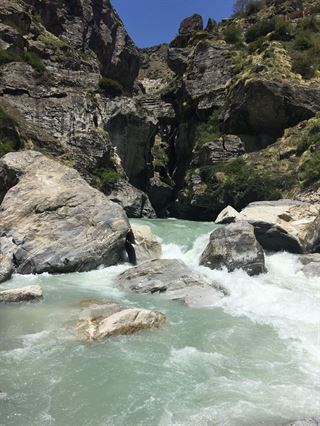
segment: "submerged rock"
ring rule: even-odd
[[[265,249],[273,251],[279,251],[283,250],[295,253],[310,253],[314,252],[318,249],[320,240],[320,206],[291,200],[281,200],[277,201],[265,201],[250,203],[241,213],[241,218],[248,221],[254,226],[256,237],[260,243]]]
[[[38,299],[42,298],[43,294],[42,288],[37,285],[27,286],[29,287],[18,288],[2,291],[0,293],[0,303],[11,303],[24,302]]]
[[[118,284],[121,288],[139,293],[160,294],[167,299],[181,301],[190,306],[197,307],[210,305],[223,295],[223,291],[219,287],[207,282],[201,277],[186,266],[182,261],[160,259],[158,260],[152,260],[130,269],[122,273],[118,278]]]
[[[50,159],[35,151],[23,151],[25,152],[9,153],[0,160],[0,186],[5,187],[7,191],[1,204],[0,217],[1,226],[0,243],[2,254],[14,260],[16,272],[24,274],[49,272],[54,273],[91,270],[102,264],[109,265],[116,264],[122,257],[125,248],[127,235],[130,229],[126,215],[121,207],[107,199],[103,194],[89,186],[80,176],[78,172]],[[2,242],[10,241],[11,246]]]
[[[262,248],[256,239],[254,233],[254,227],[245,221],[241,221],[227,226],[215,229],[211,234],[209,243],[202,255],[199,263],[212,269],[219,269],[226,267],[230,272],[236,269],[243,269],[250,275],[257,275],[266,271],[264,253]]]
[[[110,337],[133,334],[142,330],[162,327],[166,321],[165,316],[160,312],[141,309],[126,309],[119,305],[112,302],[95,302],[82,312],[79,318],[76,329],[81,339],[90,341],[97,340],[102,340]]]
[[[299,256],[299,261],[302,265],[301,270],[306,276],[311,277],[320,276],[320,253],[315,253],[317,254],[312,254]]]
[[[136,256],[136,259],[138,263],[148,260],[153,259],[157,259],[161,257],[162,250],[161,245],[158,241],[156,237],[152,232],[150,227],[145,225],[137,225],[132,225],[132,229],[134,236],[135,243],[134,247]]]

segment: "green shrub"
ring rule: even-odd
[[[301,50],[299,51],[307,50],[313,47],[314,45],[314,41],[311,33],[307,31],[300,31],[296,36],[293,44],[293,48],[296,50]]]
[[[111,168],[101,168],[97,170],[96,169],[95,175],[96,173],[96,178],[95,185],[101,190],[106,190],[113,187],[116,183],[118,183],[121,178],[117,171]]]
[[[292,58],[292,68],[293,72],[300,74],[304,79],[310,79],[314,77],[316,72],[319,68],[320,64],[319,58],[311,54],[309,50],[304,52],[295,52],[291,54]]]
[[[206,123],[201,123],[197,128],[195,135],[195,144],[199,146],[212,141],[220,137],[221,135],[219,120],[219,115],[220,115],[219,111],[214,111],[209,118]]]
[[[252,0],[246,5],[245,12],[248,15],[254,14],[260,11],[265,5],[265,1],[263,0],[255,0],[257,1]]]
[[[308,128],[301,134],[299,142],[297,146],[297,155],[301,155],[310,147],[315,144],[320,142],[320,124],[316,123],[310,128]]]
[[[311,158],[304,162],[300,169],[299,174],[299,178],[302,180],[303,186],[307,186],[316,182],[320,180],[320,151],[317,151],[313,153]]]
[[[230,44],[238,44],[242,42],[243,34],[242,29],[234,25],[232,26],[230,26],[224,29],[223,33],[225,41]]]
[[[275,18],[275,26],[274,31],[272,37],[275,40],[282,40],[286,41],[291,39],[293,36],[293,27],[291,22],[283,19],[277,18]]]
[[[124,94],[124,89],[122,85],[118,82],[112,79],[103,77],[99,81],[98,85],[100,90],[104,92],[106,95],[115,96],[119,96],[123,94]]]
[[[43,74],[46,68],[41,59],[36,53],[29,51],[25,53],[25,58],[24,56],[25,62],[26,62],[33,67],[33,69],[39,73],[39,74]]]
[[[250,202],[260,200],[276,199],[280,197],[280,191],[279,184],[274,177],[269,176],[265,173],[258,174],[254,166],[246,162],[244,158],[240,157],[230,161],[221,163],[214,166],[210,166],[200,169],[201,177],[204,182],[211,188],[211,196],[218,200],[224,204],[230,204],[238,208],[242,208]]]
[[[6,64],[12,62],[16,62],[21,61],[22,58],[16,53],[8,50],[0,49],[0,65]]]
[[[275,19],[270,19],[268,20],[263,20],[258,22],[249,28],[249,29],[246,34],[246,39],[247,43],[249,43],[253,42],[259,38],[265,36],[269,33],[275,30],[276,24],[276,23]]]
[[[153,162],[153,166],[156,168],[159,168],[166,167],[168,161],[168,157],[161,143],[155,143],[152,149]]]
[[[0,138],[0,157],[2,157],[8,153],[14,151],[15,151],[14,147],[11,141],[7,138]]]

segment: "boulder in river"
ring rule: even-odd
[[[245,221],[240,221],[214,230],[211,234],[209,243],[202,255],[199,263],[212,269],[221,269],[225,266],[230,273],[236,269],[243,269],[250,275],[257,275],[266,271],[264,253],[262,247],[255,238],[254,227]]]
[[[244,209],[240,213],[243,220],[246,220],[254,226],[256,237],[260,243],[265,249],[273,251],[279,251],[283,250],[295,253],[310,253],[315,252],[319,248],[320,236],[320,205],[290,200],[279,200],[277,201],[264,201],[251,203]]]
[[[313,254],[303,255],[299,256],[299,261],[302,265],[301,270],[306,276],[311,277],[320,277],[320,253],[317,253]]]
[[[182,261],[173,259],[169,260],[165,259],[157,259],[143,263],[124,272],[118,278],[118,284],[121,288],[139,293],[159,294],[167,299],[181,301],[192,307],[208,306],[223,296],[223,290],[217,285],[213,283],[209,283],[185,265]]]
[[[24,287],[22,288],[18,288],[6,290],[0,292],[0,303],[10,303],[25,302],[35,300],[42,298],[43,294],[42,288],[36,284],[31,286]]]
[[[46,157],[36,151],[23,151],[6,154],[0,161],[0,186],[3,191],[3,197],[0,213],[0,244],[2,255],[14,260],[15,268],[18,273],[24,274],[48,272],[53,273],[61,273],[94,269],[101,264],[108,265],[116,264],[122,257],[125,250],[127,237],[130,228],[126,215],[120,206],[108,200],[105,195],[89,186],[80,176],[78,172]]]
[[[156,237],[152,232],[150,227],[146,225],[137,225],[132,225],[132,229],[134,236],[135,244],[134,246],[136,257],[137,262],[140,263],[147,260],[153,259],[157,259],[161,257],[162,250],[161,245],[158,241]]]
[[[91,341],[104,339],[116,336],[133,334],[142,330],[158,328],[165,324],[166,320],[165,316],[160,312],[134,308],[128,309],[112,302],[98,303],[88,306],[81,314],[76,329],[81,339]]]

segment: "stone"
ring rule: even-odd
[[[178,75],[182,76],[186,70],[188,65],[188,57],[191,52],[191,49],[185,48],[169,48],[167,62],[168,60],[168,65],[173,72]]]
[[[78,172],[50,159],[35,151],[23,151],[15,153],[9,153],[0,159],[0,186],[6,188],[6,193],[2,202],[0,212],[0,245],[3,256],[13,256],[16,272],[23,274],[50,272],[51,273],[60,273],[91,270],[101,265],[113,265],[121,260],[127,244],[127,238],[130,228],[127,217],[120,206],[108,200],[105,195],[89,186],[80,176]],[[3,243],[11,240],[11,246]]]
[[[39,300],[43,296],[43,292],[41,287],[37,285],[33,285],[27,287],[11,289],[9,290],[0,291],[0,303],[14,303],[31,301],[35,300]]]
[[[126,213],[129,218],[156,218],[157,216],[155,211],[150,202],[148,195],[142,191],[129,184],[129,182],[122,180],[120,183],[116,184],[110,195],[106,195],[108,199],[120,205],[124,209]]]
[[[76,328],[76,330],[81,340],[92,341],[103,340],[111,337],[115,337],[121,335],[128,335],[136,333],[143,330],[159,328],[165,324],[166,320],[165,316],[160,312],[134,308],[128,309],[112,302],[94,302],[92,305],[86,306],[84,310],[80,313]]]
[[[201,256],[200,264],[211,269],[221,269],[225,267],[230,272],[238,269],[242,269],[247,272],[249,276],[257,275],[266,272],[264,253],[262,248],[255,237],[254,231],[254,227],[245,221],[240,221],[216,229],[211,233],[209,243]]]
[[[241,139],[237,136],[231,135],[225,135],[214,141],[208,142],[200,146],[195,153],[193,158],[192,165],[199,167],[213,165],[218,162],[227,160],[238,157],[246,152],[244,144]]]
[[[134,247],[136,256],[137,264],[147,260],[154,259],[158,259],[161,257],[162,251],[161,245],[158,241],[156,237],[152,232],[150,227],[146,225],[140,225],[134,224],[131,226],[133,233],[135,242]]]
[[[320,235],[320,205],[307,203],[291,200],[280,200],[276,201],[264,201],[251,203],[244,209],[240,213],[243,220],[247,220],[254,226],[256,237],[264,249],[272,251],[288,251],[294,253],[311,253],[317,251],[319,247]]]
[[[9,280],[11,277],[14,271],[14,265],[12,259],[6,256],[0,255],[0,284],[5,281]]]
[[[179,34],[182,35],[187,35],[192,33],[196,31],[202,31],[203,29],[203,20],[200,14],[194,14],[191,16],[186,18],[181,22],[179,30]]]
[[[220,224],[220,225],[233,223],[237,221],[237,220],[241,220],[241,216],[240,213],[231,206],[227,206],[224,210],[222,210],[220,214],[217,217],[215,221],[216,224]]]
[[[210,283],[187,267],[182,261],[174,260],[159,259],[145,262],[135,267],[131,268],[119,275],[117,282],[120,288],[138,293],[155,294],[170,300],[180,301],[192,307],[200,307],[210,305],[218,300],[223,296],[224,290],[214,283]]]
[[[320,254],[318,253],[314,253],[316,254],[301,255],[298,259],[302,266],[300,270],[308,277],[319,277],[320,275]]]

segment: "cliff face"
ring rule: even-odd
[[[139,50],[134,44],[109,1],[77,0],[2,0],[0,8],[0,156],[12,150],[33,148],[76,168],[89,183],[100,189],[125,207],[130,216],[155,215],[147,196],[160,217],[171,214],[194,219],[210,219],[229,202],[240,208],[250,201],[288,196],[305,197],[311,192],[314,199],[319,182],[316,114],[320,111],[319,57],[320,47],[320,5],[318,0],[266,0],[244,13],[217,24],[211,19],[205,28],[201,16],[195,15],[182,22],[178,35],[170,44]]]

